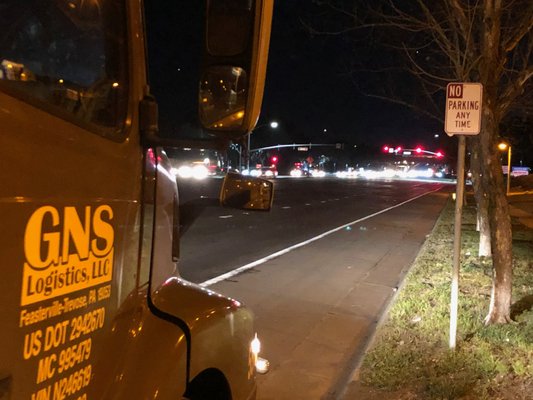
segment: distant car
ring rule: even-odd
[[[317,178],[315,177],[322,178],[320,177],[325,177],[326,175],[325,171],[317,169],[314,169],[310,171],[311,176]]]
[[[359,175],[360,171],[352,167],[349,167],[345,170],[336,172],[336,176],[339,178],[357,178]]]
[[[193,179],[201,180],[206,178],[210,175],[214,175],[210,166],[205,164],[202,162],[191,162],[193,163],[182,164],[181,166],[172,168],[171,171],[174,175],[184,179],[195,178]]]
[[[293,177],[301,177],[302,175],[302,170],[300,169],[295,168],[290,171],[290,176]]]
[[[300,168],[293,168],[290,172],[290,176],[295,177],[306,177],[311,176],[309,170],[305,170]]]
[[[260,172],[259,176],[269,178],[276,178],[278,174],[277,168],[273,166],[269,167],[263,167],[259,170]]]
[[[249,175],[254,177],[275,178],[277,177],[278,173],[278,172],[275,166],[270,166],[272,167],[257,167],[249,170],[249,171],[245,169],[242,172],[243,175]]]
[[[290,176],[293,177],[307,177],[311,176],[311,172],[310,172],[308,164],[300,162],[295,162],[293,167],[290,171]]]

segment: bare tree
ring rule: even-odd
[[[416,79],[411,81],[419,86],[421,98],[412,98],[412,89],[409,95],[390,92],[391,85],[379,94],[374,91],[372,95],[397,102],[424,113],[442,119],[446,83],[453,81],[470,81],[483,83],[482,133],[469,139],[475,196],[480,218],[480,255],[492,255],[493,267],[493,285],[489,311],[485,320],[487,324],[509,322],[512,290],[512,233],[509,209],[504,187],[502,170],[497,148],[501,123],[509,111],[532,85],[533,67],[531,60],[533,45],[533,2],[526,0],[419,0],[410,1],[386,0],[372,3],[372,10],[355,5],[353,1],[343,0],[317,1],[352,22],[354,30],[366,32],[365,40],[374,40],[376,36],[402,57],[382,66],[382,70],[401,67]],[[440,115],[434,112],[440,108]],[[402,60],[403,65],[399,65],[398,60]]]

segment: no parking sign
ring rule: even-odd
[[[449,83],[446,90],[445,131],[449,136],[460,134],[465,135],[474,135],[479,134],[481,125],[482,95],[482,85],[479,83]]]

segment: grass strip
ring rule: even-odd
[[[476,213],[473,202],[463,208],[462,240],[457,347],[454,352],[448,349],[450,289],[453,248],[454,203],[450,199],[409,272],[402,288],[390,310],[387,320],[379,327],[372,347],[366,355],[360,370],[360,380],[363,385],[382,390],[384,399],[533,399],[533,231],[513,220],[513,314],[515,324],[484,326],[483,320],[488,311],[491,287],[492,265],[490,259],[477,257],[479,238],[475,223]]]

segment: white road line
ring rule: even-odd
[[[222,219],[232,218],[234,216],[232,215],[222,215],[218,217]]]
[[[246,271],[280,256],[290,252],[300,247],[302,247],[327,236],[358,223],[374,217],[406,204],[419,198],[438,191],[442,189],[443,185],[437,189],[419,195],[395,205],[343,225],[325,232],[321,234],[309,239],[286,248],[274,253],[228,272],[203,282],[199,286],[207,287],[235,276]]]

